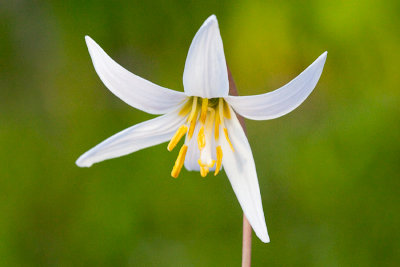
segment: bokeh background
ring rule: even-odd
[[[247,122],[249,139],[254,152],[271,244],[264,244],[253,235],[253,266],[399,266],[400,254],[399,218],[400,126],[399,115],[400,1],[283,1],[279,3],[268,1],[39,1],[13,0],[0,3],[0,266],[239,266],[241,258],[241,234],[242,212],[225,174],[202,179],[198,174],[185,171],[175,180],[169,176],[177,152],[168,153],[165,144],[83,169],[74,164],[78,156],[107,137],[127,127],[152,117],[125,104],[106,89],[94,71],[84,40],[87,33],[118,62],[134,73],[165,87],[182,90],[182,76],[186,55],[193,36],[210,13],[218,16],[227,60],[241,94],[258,94],[278,88],[296,76],[326,50],[329,54],[320,82],[306,102],[290,114],[272,121]]]

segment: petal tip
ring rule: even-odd
[[[75,163],[78,167],[91,167],[92,165],[92,163],[88,161],[85,161],[85,160],[82,156],[78,158]]]
[[[257,227],[255,228],[252,226],[253,229],[258,238],[264,243],[269,243],[270,241],[270,240],[266,226],[264,220],[264,227],[261,228],[261,229]],[[257,230],[257,231],[255,230],[256,228]]]
[[[97,44],[90,36],[86,35],[85,38],[86,45],[87,45],[89,49],[91,48],[93,49]]]
[[[212,21],[210,20],[217,21],[216,15],[214,14],[213,14],[209,16],[206,21],[208,20]]]
[[[85,39],[86,43],[90,42],[94,42],[92,38],[90,36],[86,35],[85,34]]]
[[[203,27],[201,28],[210,26],[214,25],[218,27],[218,22],[216,17],[213,13],[213,15],[209,16],[205,21],[202,26]]]
[[[265,234],[265,235],[259,237],[262,242],[265,243],[270,243],[270,239],[268,235],[269,234]]]

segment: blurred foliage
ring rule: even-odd
[[[211,13],[218,16],[227,59],[241,94],[256,94],[276,89],[296,76],[325,50],[329,52],[326,66],[317,88],[303,105],[289,115],[276,120],[261,122],[248,121],[247,127],[256,162],[266,218],[271,240],[271,244],[264,244],[253,236],[253,266],[398,266],[400,259],[399,211],[400,131],[399,115],[400,7],[399,1],[231,1],[40,1],[14,0],[0,2],[0,265],[9,266],[238,266],[241,258],[241,210],[225,175],[203,179],[198,174],[184,171],[176,181],[169,176],[176,154],[167,152],[165,145],[150,148],[116,160],[110,160],[87,169],[80,169],[73,163],[78,156],[107,137],[127,127],[152,117],[130,107],[109,92],[96,75],[84,42],[84,35],[89,34],[118,62],[134,73],[165,87],[182,90],[182,75],[187,50],[196,31]]]

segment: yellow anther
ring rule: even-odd
[[[204,124],[206,119],[207,110],[208,104],[208,100],[207,98],[203,98],[202,101],[201,111],[200,120],[202,124]]]
[[[199,150],[201,150],[205,147],[206,143],[204,131],[204,126],[201,126],[200,130],[199,131],[197,139],[198,143]]]
[[[183,145],[180,150],[180,151],[176,160],[173,168],[171,172],[171,176],[175,178],[177,178],[181,170],[185,160],[185,158],[187,151],[188,147],[187,145]]]
[[[222,162],[222,160],[223,154],[221,146],[217,146],[216,149],[216,157],[217,155],[216,167],[214,175],[215,177],[219,172],[221,168]]]
[[[181,138],[185,135],[189,128],[185,125],[182,125],[176,132],[175,134],[170,141],[167,147],[168,151],[172,151],[176,145],[177,145]]]
[[[234,149],[232,144],[230,140],[228,135],[228,131],[227,128],[224,128],[225,137],[229,144],[233,152],[234,150]]]

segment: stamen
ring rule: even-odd
[[[188,135],[188,138],[191,139],[193,135],[194,132],[197,119],[198,109],[197,107],[198,97],[194,97],[192,105],[192,109],[187,121],[190,123]]]
[[[212,108],[208,108],[209,113],[210,113],[207,119],[206,127],[208,131],[212,132],[212,127],[214,120],[215,114],[215,110]]]
[[[189,128],[185,125],[182,125],[176,132],[175,134],[170,141],[167,147],[168,151],[172,151],[176,145],[177,145],[181,138],[185,135]]]
[[[217,146],[216,149],[216,157],[217,155],[216,167],[214,175],[215,177],[219,172],[221,168],[222,162],[222,160],[223,154],[221,146]]]
[[[200,130],[199,131],[197,139],[198,143],[199,150],[201,150],[205,147],[206,143],[204,131],[204,126],[201,126]]]
[[[192,103],[193,100],[193,97],[190,98],[190,99],[186,101],[186,102],[183,106],[181,110],[179,111],[179,115],[182,116],[186,116],[191,110],[191,108],[193,104],[192,105],[193,101]]]
[[[215,140],[218,140],[219,138],[219,126],[221,122],[220,117],[219,107],[217,107],[215,113],[215,127],[214,132]]]
[[[195,129],[196,121],[194,120],[193,119],[190,123],[190,125],[188,135],[189,139],[191,139],[193,135]]]
[[[201,123],[204,124],[206,119],[207,110],[208,104],[208,98],[203,98],[202,101],[201,113],[200,118]]]
[[[228,119],[232,118],[231,117],[230,110],[230,108],[227,102],[223,101],[222,100],[223,104],[223,116]]]
[[[224,128],[225,137],[229,144],[233,152],[234,152],[234,149],[232,144],[230,140],[228,135],[228,131],[227,128]]]
[[[197,114],[197,107],[198,97],[194,96],[196,97],[193,97],[192,107],[191,112],[188,118],[188,122],[190,122],[195,119],[195,115]]]
[[[220,123],[223,128],[225,127],[224,122],[224,101],[221,97],[219,100],[218,109],[219,117],[219,121]]]
[[[177,178],[181,170],[184,163],[184,162],[188,147],[187,145],[183,145],[180,150],[180,151],[176,160],[173,168],[171,172],[171,176],[175,178]]]

